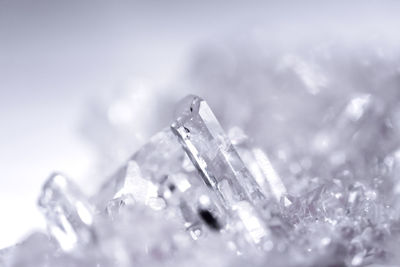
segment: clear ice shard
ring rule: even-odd
[[[53,173],[49,178],[44,185],[42,191],[38,204],[45,216],[47,221],[48,229],[51,235],[58,243],[61,248],[65,251],[70,251],[85,245],[95,242],[95,237],[92,226],[93,222],[93,210],[92,206],[87,199],[74,183],[61,174]]]
[[[170,127],[179,139],[189,157],[197,168],[203,178],[205,183],[217,193],[226,206],[234,202],[241,201],[248,201],[260,199],[263,197],[256,183],[235,149],[208,105],[204,100],[196,96],[188,96],[181,102],[182,110],[175,122]],[[236,194],[232,195],[225,194],[223,188],[225,184],[229,184],[229,189]]]
[[[185,151],[201,175],[205,183],[216,195],[226,210],[233,218],[237,218],[248,232],[250,239],[257,244],[269,236],[269,229],[265,225],[260,215],[254,207],[265,198],[259,186],[247,168],[224,131],[207,103],[199,97],[191,95],[182,100],[181,106],[176,121],[171,125],[171,129],[179,139]]]

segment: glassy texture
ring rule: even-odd
[[[363,120],[387,117],[371,95],[361,94],[353,96],[334,119],[335,123],[317,133],[311,159],[304,156],[308,153],[300,149],[296,157],[288,154],[289,149],[281,143],[265,151],[237,126],[225,132],[207,102],[198,96],[189,95],[178,104],[175,118],[171,125],[156,134],[107,179],[98,192],[90,197],[86,196],[67,178],[60,174],[52,174],[43,187],[39,200],[39,206],[45,217],[48,227],[48,233],[35,232],[16,246],[0,251],[0,266],[24,267],[29,266],[87,266],[91,267],[132,266],[298,266],[302,267],[363,266],[397,266],[399,259],[397,252],[399,236],[399,184],[395,178],[400,168],[400,153],[390,145],[374,152],[365,144],[371,139],[358,130],[355,134],[350,125],[364,128]],[[342,145],[337,143],[328,163],[324,162],[325,145],[331,145],[332,135],[339,140],[352,140],[361,144],[361,148],[370,151],[366,161],[360,161]],[[359,176],[373,173],[372,182],[367,182]],[[365,166],[369,169],[357,169]]]
[[[181,142],[187,154],[200,173],[206,185],[212,189],[228,212],[235,216],[242,222],[243,226],[249,233],[250,238],[256,243],[260,243],[263,238],[267,237],[269,232],[251,203],[258,203],[264,198],[258,186],[235,149],[208,105],[204,100],[196,96],[188,96],[181,102],[180,113],[177,119],[171,126],[172,131],[175,133]]]
[[[42,191],[38,204],[46,218],[50,236],[55,239],[63,250],[69,251],[80,248],[80,246],[95,242],[95,236],[92,228],[93,220],[93,209],[91,204],[79,189],[67,178],[61,174],[53,173],[44,185]]]

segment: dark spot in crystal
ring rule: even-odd
[[[208,210],[201,209],[200,211],[199,209],[199,214],[201,218],[206,224],[210,229],[217,231],[221,229],[221,225],[218,221],[216,217]]]
[[[173,184],[169,184],[168,187],[171,192],[174,192],[176,188],[177,187]]]
[[[193,107],[191,105],[190,110],[190,112],[193,112]]]
[[[184,130],[187,132],[185,133],[190,133],[190,130],[186,127],[184,127]]]

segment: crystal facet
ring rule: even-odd
[[[182,101],[182,110],[177,119],[170,127],[177,136],[182,144],[187,154],[197,168],[203,179],[206,185],[210,187],[220,200],[227,211],[231,213],[242,221],[244,226],[249,232],[254,242],[259,243],[261,239],[269,235],[269,231],[259,215],[252,205],[252,201],[256,203],[264,197],[261,193],[259,187],[253,178],[227,136],[210,108],[204,100],[196,96],[189,96]]]

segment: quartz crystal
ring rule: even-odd
[[[260,201],[264,198],[258,186],[220,125],[210,108],[204,100],[196,96],[189,96],[182,101],[182,110],[177,119],[171,126],[172,131],[177,135],[183,146],[187,154],[200,173],[205,183],[216,195],[227,212],[240,220],[243,226],[248,232],[251,239],[256,243],[260,243],[262,239],[268,237],[269,231],[262,220],[257,211],[252,204]]]
[[[398,266],[400,259],[397,253],[400,230],[399,182],[395,179],[384,183],[380,177],[397,177],[400,166],[400,152],[386,147],[368,156],[368,160],[361,163],[336,140],[355,139],[362,144],[369,138],[360,133],[356,135],[349,126],[355,124],[362,129],[364,116],[383,117],[381,111],[374,106],[374,100],[370,95],[362,94],[353,97],[336,118],[336,122],[318,134],[317,143],[312,159],[302,156],[289,162],[288,149],[280,148],[278,159],[260,147],[237,126],[225,132],[206,100],[190,94],[177,105],[175,121],[155,135],[106,180],[97,193],[89,197],[83,194],[73,182],[62,174],[52,174],[43,187],[38,205],[46,218],[48,233],[35,232],[16,246],[0,251],[0,266],[20,267],[31,266],[91,266],[95,267],[128,266],[316,266],[328,267],[339,266]],[[335,147],[329,163],[323,162],[324,145]],[[372,184],[357,177],[373,173]],[[297,175],[297,188],[293,189],[293,174]],[[325,167],[317,170],[312,168],[318,162]],[[288,162],[286,172],[282,169],[282,162]],[[332,179],[320,179],[321,174]],[[381,192],[392,192],[385,195]]]

